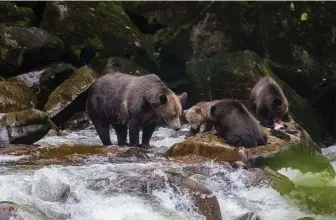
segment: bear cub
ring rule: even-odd
[[[183,111],[183,114],[186,120],[190,125],[190,130],[186,137],[192,136],[196,134],[200,131],[200,127],[205,124],[204,132],[212,130],[213,126],[213,123],[210,114],[210,110],[211,106],[218,102],[220,100],[216,100],[212,101],[202,101],[200,102],[188,109]]]
[[[106,74],[97,80],[90,86],[86,103],[87,113],[93,124],[104,146],[105,145],[111,145],[109,129],[111,124],[117,135],[118,145],[126,145],[127,131],[128,129],[130,144],[132,146],[140,146],[139,141],[139,134],[141,128],[143,132],[142,139],[142,146],[148,146],[152,135],[161,118],[163,118],[170,128],[177,130],[181,129],[180,117],[182,113],[182,101],[186,102],[187,93],[182,93],[179,97],[168,88],[164,84],[158,76],[154,74],[150,74],[142,76],[134,76],[117,72]]]
[[[264,77],[259,80],[251,91],[249,99],[252,106],[253,112],[256,114],[257,118],[263,126],[270,128],[274,128],[275,123],[281,124],[285,121],[289,122],[288,109],[288,103],[286,98],[282,90],[276,82],[272,78],[268,77]]]
[[[216,130],[219,135],[229,144],[236,147],[240,146],[249,147],[254,147],[267,144],[267,134],[261,130],[257,121],[253,116],[241,102],[237,100],[224,99],[211,106],[210,110],[210,114]]]

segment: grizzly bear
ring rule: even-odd
[[[94,82],[89,88],[86,106],[87,112],[101,140],[104,145],[111,145],[109,129],[110,124],[114,128],[117,135],[118,145],[125,145],[127,137],[127,129],[129,129],[129,141],[131,146],[139,146],[139,134],[141,127],[143,131],[142,142],[142,146],[149,146],[150,139],[161,118],[167,123],[169,127],[177,131],[181,128],[180,118],[182,111],[181,98],[186,98],[186,94],[182,93],[179,97],[167,87],[164,84],[158,76],[154,74],[150,74],[142,76],[134,76],[117,72],[118,73],[110,73],[103,76]]]
[[[220,100],[215,100],[213,101],[202,101],[200,102],[188,109],[183,111],[183,114],[186,120],[190,125],[190,130],[188,135],[187,133],[187,137],[192,136],[196,134],[200,131],[200,127],[204,124],[205,124],[204,132],[206,131],[210,131],[213,127],[212,118],[211,120],[210,111],[210,107],[214,104],[218,102]]]
[[[282,121],[289,121],[288,110],[288,103],[286,98],[282,90],[276,82],[272,78],[268,77],[264,77],[259,80],[251,91],[249,99],[254,112],[262,125],[266,127],[273,128],[275,123],[282,123]]]
[[[219,135],[229,144],[233,146],[254,147],[267,144],[267,136],[265,132],[261,131],[259,125],[257,121],[253,116],[241,102],[237,100],[224,99],[211,106],[210,110],[210,114],[216,130]]]

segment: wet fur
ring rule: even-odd
[[[205,125],[204,132],[212,130],[213,126],[213,123],[210,114],[210,110],[211,106],[219,101],[220,100],[216,100],[212,101],[208,101],[210,102],[203,101],[198,103],[187,110],[184,111],[184,116],[186,120],[190,125],[190,131],[188,135],[186,136],[191,136],[196,134],[200,132],[200,128],[204,123]]]
[[[253,116],[240,101],[236,100],[225,99],[220,101],[213,105],[210,109],[210,114],[214,123],[215,127],[217,131],[224,140],[230,145],[235,146],[254,147],[267,144],[267,136],[265,132],[261,131],[258,123]]]
[[[261,124],[266,127],[274,127],[274,119],[281,119],[284,121],[289,121],[288,112],[288,103],[286,98],[282,90],[276,82],[272,78],[268,77],[264,77],[258,81],[258,82],[250,92],[250,98],[249,98],[253,111],[256,115]]]
[[[143,76],[136,76],[120,73],[111,73],[105,75],[92,84],[88,92],[88,97],[86,105],[88,115],[92,121],[101,140],[104,145],[111,145],[109,129],[110,124],[115,129],[118,140],[118,145],[126,145],[127,131],[129,129],[130,146],[139,146],[139,132],[142,127],[143,132],[142,141],[142,146],[148,146],[151,137],[160,119],[163,118],[170,127],[176,130],[180,129],[181,126],[179,118],[182,112],[181,100],[171,90],[167,88],[157,75],[151,74]],[[185,98],[184,93],[180,98]]]

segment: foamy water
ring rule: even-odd
[[[170,188],[154,191],[150,197],[135,194],[111,193],[109,186],[102,185],[98,190],[89,187],[95,180],[104,179],[114,180],[120,175],[140,177],[143,170],[151,170],[152,174],[163,175],[165,170],[172,169],[183,170],[181,165],[168,165],[161,162],[135,163],[112,164],[98,163],[81,166],[48,166],[41,168],[17,168],[2,166],[0,171],[0,200],[8,200],[34,207],[46,214],[50,219],[93,220],[169,220],[189,219],[199,220],[204,218],[191,210],[191,203],[188,197],[177,195]],[[231,171],[213,163],[202,165],[210,171],[207,175],[198,173],[190,177],[211,189],[219,201],[223,220],[233,220],[239,216],[252,211],[259,215],[262,219],[281,220],[295,220],[301,217],[309,216],[318,219],[335,219],[335,217],[317,216],[300,209],[284,196],[280,195],[277,191],[266,185],[254,186],[248,186],[246,182],[251,176],[250,171],[243,170]],[[36,143],[45,146],[51,146],[63,144],[101,144],[99,139],[94,129],[91,127],[85,130],[73,133],[69,133],[64,136],[48,136]],[[173,144],[184,140],[184,136],[166,128],[158,128],[153,135],[154,139],[152,143],[155,147],[167,149]],[[287,176],[296,183],[300,184],[310,179],[318,179],[312,173],[303,174],[296,170],[283,169],[278,172]],[[20,159],[19,157],[7,156],[1,156],[0,161],[8,161]],[[67,190],[71,193],[66,201],[62,201],[62,192]],[[323,150],[331,158],[336,147]],[[112,130],[111,137],[113,144],[117,141],[115,134]],[[336,181],[332,180],[327,184],[334,185]],[[184,126],[182,130],[187,131],[188,127]]]

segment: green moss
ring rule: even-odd
[[[35,21],[35,15],[32,9],[30,8],[19,7],[14,4],[15,3],[5,2],[0,2],[0,19],[2,23],[2,24],[19,26],[24,27],[28,27],[33,25]]]

